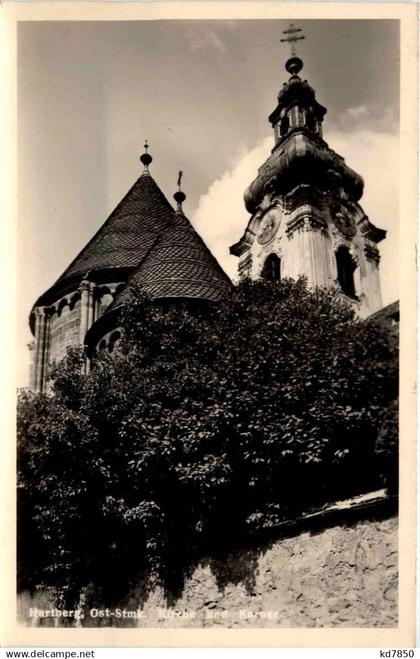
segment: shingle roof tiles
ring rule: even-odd
[[[173,216],[174,211],[154,180],[150,175],[143,174],[136,182],[99,230],[58,279],[55,286],[69,278],[79,275],[84,275],[89,271],[112,267],[134,267],[139,264]]]
[[[114,308],[118,305],[124,303],[128,295],[127,289],[130,283],[140,284],[147,294],[154,298],[180,297],[187,298],[198,298],[213,301],[217,301],[224,297],[231,286],[231,282],[201,238],[194,229],[187,218],[182,213],[175,213],[173,219],[163,232],[161,238],[135,271],[128,281],[125,289],[121,291],[111,306]]]
[[[141,284],[146,292],[153,298],[169,298],[173,297],[196,298],[213,301],[220,300],[230,288],[231,282],[202,240],[182,213],[176,213],[152,177],[147,173],[143,173],[97,232],[48,291],[41,296],[35,305],[49,301],[67,287],[76,285],[87,274],[97,271],[127,268],[125,277],[130,276],[126,285],[108,309],[110,310],[127,300],[127,284],[132,281]]]

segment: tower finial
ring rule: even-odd
[[[297,76],[297,75],[303,67],[303,63],[301,59],[296,56],[296,43],[297,41],[305,39],[305,35],[300,35],[303,29],[295,27],[293,24],[290,24],[289,28],[283,31],[287,38],[280,39],[280,42],[288,42],[291,46],[291,58],[288,59],[285,66],[286,70],[293,76]]]
[[[151,156],[148,152],[149,145],[148,144],[147,140],[146,138],[144,146],[145,150],[145,153],[141,155],[140,160],[143,164],[144,165],[144,169],[143,174],[147,174],[149,173],[149,169],[148,168],[152,161],[153,160]]]
[[[179,171],[177,183],[178,187],[178,191],[174,194],[174,198],[177,203],[177,213],[183,213],[182,204],[185,200],[186,199],[186,195],[184,193],[181,189],[181,182],[183,174],[183,172]]]
[[[296,41],[305,39],[304,35],[297,36],[302,30],[301,28],[297,28],[291,23],[288,29],[287,29],[282,32],[287,35],[285,39],[280,39],[280,42],[286,42],[291,44],[291,56],[294,57],[296,56]]]

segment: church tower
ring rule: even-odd
[[[306,276],[310,287],[328,287],[337,284],[343,295],[355,306],[357,313],[363,317],[375,312],[382,307],[379,267],[380,256],[377,244],[386,237],[386,232],[372,224],[358,203],[362,196],[364,183],[362,177],[347,166],[343,158],[332,150],[323,139],[323,124],[326,108],[318,103],[311,85],[299,76],[303,66],[302,60],[295,55],[295,42],[304,37],[299,34],[301,30],[292,25],[285,32],[287,41],[292,44],[292,55],[284,65],[290,77],[279,92],[277,106],[269,117],[274,133],[274,148],[245,193],[245,206],[251,217],[242,238],[230,248],[231,254],[239,257],[239,277],[278,279],[289,277],[295,279],[302,275]]]

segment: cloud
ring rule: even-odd
[[[357,129],[352,132],[345,133],[333,131],[326,136],[331,147],[346,159],[347,164],[361,174],[365,181],[365,193],[361,201],[361,205],[374,224],[387,230],[389,234],[380,246],[382,256],[381,267],[384,305],[398,298],[398,279],[396,275],[398,271],[398,137],[390,134]],[[240,238],[250,217],[243,204],[243,192],[255,177],[259,166],[264,162],[270,153],[273,143],[271,136],[249,152],[242,150],[235,163],[210,186],[206,193],[200,197],[198,207],[193,219],[194,225],[224,269],[231,278],[237,278],[237,257],[229,255],[229,246]]]
[[[364,105],[359,106],[352,108],[347,108],[344,114],[345,118],[346,116],[352,119],[360,119],[369,115],[369,111],[368,106],[364,104]]]
[[[228,275],[235,280],[237,273],[237,257],[229,255],[229,246],[236,242],[241,236],[249,220],[249,215],[245,208],[243,200],[243,194],[246,188],[255,177],[257,169],[267,157],[272,147],[272,138],[268,138],[248,153],[242,146],[239,150],[237,162],[209,187],[208,191],[200,197],[197,210],[193,218],[193,224]]]
[[[226,53],[226,48],[223,42],[218,35],[214,30],[209,30],[205,31],[200,30],[198,33],[192,32],[189,34],[190,39],[189,44],[189,48],[191,52],[196,52],[205,49],[209,47],[213,48],[222,54]]]
[[[351,133],[358,130],[361,131],[366,130],[377,133],[397,133],[399,124],[398,111],[393,107],[375,103],[370,103],[348,108],[336,116],[332,110],[329,117],[328,126],[339,131]]]

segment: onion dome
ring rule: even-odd
[[[274,189],[281,194],[285,194],[298,185],[303,183],[316,186],[320,189],[327,190],[337,186],[342,187],[353,201],[357,201],[362,197],[364,184],[362,177],[353,170],[347,166],[343,158],[330,149],[326,143],[320,140],[315,140],[303,131],[292,135],[275,149],[259,170],[256,178],[247,189],[244,195],[245,205],[249,213],[254,213],[266,193]]]
[[[295,187],[302,184],[312,185],[323,191],[342,188],[352,201],[356,202],[362,197],[364,184],[362,177],[346,165],[344,159],[333,151],[323,139],[322,132],[322,124],[327,110],[316,99],[314,89],[298,75],[303,67],[303,62],[296,54],[294,46],[296,41],[303,39],[300,28],[291,25],[284,33],[287,37],[280,40],[292,44],[292,56],[286,61],[285,68],[292,75],[279,92],[277,106],[268,118],[274,130],[275,146],[265,163],[259,168],[257,176],[244,193],[245,206],[250,213],[255,213],[265,195],[275,190],[278,194],[286,194]]]

